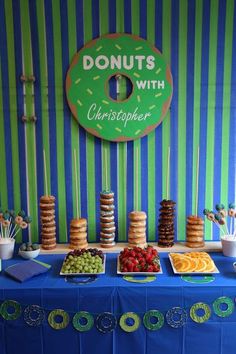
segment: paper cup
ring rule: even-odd
[[[13,257],[15,243],[15,239],[13,238],[0,238],[0,259],[5,260],[9,259]]]
[[[231,257],[236,257],[236,237],[233,237],[233,235],[223,235],[222,237],[221,235],[222,251],[224,255],[224,256]]]

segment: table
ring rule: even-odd
[[[168,310],[174,307],[180,307],[186,310],[188,316],[186,324],[179,328],[171,328],[165,320],[163,327],[156,331],[147,330],[142,323],[136,332],[129,333],[124,332],[118,324],[114,331],[104,334],[98,331],[95,325],[90,331],[81,333],[74,329],[71,321],[65,329],[57,330],[51,328],[46,319],[40,327],[30,327],[25,322],[23,316],[14,321],[7,321],[0,317],[0,354],[63,354],[67,353],[94,354],[154,354],[158,353],[173,354],[234,354],[236,349],[236,310],[230,316],[223,318],[219,317],[213,312],[212,303],[219,297],[226,296],[234,300],[236,296],[236,276],[232,264],[234,259],[223,256],[219,253],[214,253],[213,258],[221,274],[214,275],[215,281],[203,284],[193,284],[185,281],[173,274],[167,254],[161,253],[161,262],[163,271],[154,282],[142,284],[128,282],[116,274],[116,264],[117,254],[107,254],[106,274],[98,277],[96,281],[86,285],[73,284],[66,282],[64,277],[60,277],[59,273],[64,255],[41,255],[38,259],[52,265],[52,269],[47,273],[34,278],[22,284],[6,277],[3,271],[0,276],[0,301],[7,299],[12,299],[20,303],[23,309],[28,305],[36,304],[44,308],[47,316],[52,309],[65,309],[71,319],[77,311],[87,311],[95,316],[104,312],[110,312],[116,316],[118,320],[124,312],[135,312],[142,318],[146,311],[153,309],[157,309],[165,315]],[[198,302],[208,303],[212,311],[210,319],[203,323],[196,323],[189,317],[189,311],[192,305]],[[9,261],[3,261],[2,268],[5,269],[8,265],[24,261],[17,257]]]

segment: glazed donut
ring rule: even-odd
[[[49,203],[55,203],[55,197],[53,196],[41,196],[40,199],[40,203],[49,204],[47,203],[51,204]]]
[[[87,220],[85,218],[82,218],[78,219],[72,219],[70,223],[70,226],[73,227],[77,227],[79,228],[87,226]]]
[[[129,213],[129,216],[128,216],[131,221],[141,221],[146,220],[147,216],[145,212],[141,211],[133,211]]]

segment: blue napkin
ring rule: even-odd
[[[47,272],[51,267],[51,265],[35,260],[29,260],[24,262],[15,264],[5,269],[5,273],[13,278],[18,281],[23,282],[37,275]]]

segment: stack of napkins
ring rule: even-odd
[[[5,273],[13,278],[18,281],[23,282],[37,275],[47,272],[51,267],[51,265],[35,260],[30,260],[26,261],[23,261],[25,262],[15,264],[5,269]]]

